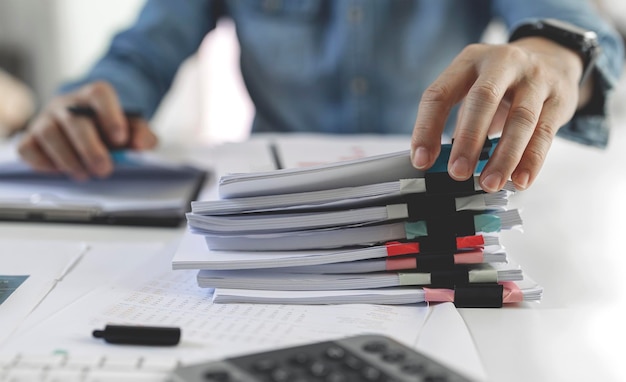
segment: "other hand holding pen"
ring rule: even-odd
[[[86,85],[73,92],[55,98],[47,106],[30,124],[18,147],[19,153],[23,160],[37,171],[66,174],[76,180],[85,180],[92,176],[106,177],[112,173],[114,164],[107,147],[123,147],[135,150],[144,150],[154,148],[157,143],[157,137],[150,129],[147,122],[141,117],[125,115],[114,90],[107,82],[95,82]],[[76,110],[89,112],[76,112]]]

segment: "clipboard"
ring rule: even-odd
[[[105,179],[91,179],[82,183],[69,179],[64,175],[39,173],[32,170],[24,163],[17,161],[0,163],[0,221],[12,221],[120,225],[134,226],[179,227],[185,220],[185,213],[190,210],[191,201],[196,199],[210,172],[188,165],[175,165],[153,160],[142,160],[140,155],[117,164],[112,175]]]

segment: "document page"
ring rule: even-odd
[[[410,150],[410,137],[405,135],[394,136],[366,135],[359,135],[358,140],[353,136],[333,135],[300,134],[292,136],[286,135],[281,136],[275,140],[276,151],[283,168],[307,167],[340,161],[359,159],[365,157],[401,151]]]
[[[61,350],[73,354],[123,354],[136,355],[147,351],[153,355],[175,356],[183,362],[213,359],[279,347],[342,337],[362,333],[379,333],[388,335],[410,346],[415,345],[429,310],[426,305],[392,306],[362,304],[358,305],[295,306],[251,304],[212,304],[212,290],[198,288],[196,280],[196,271],[171,271],[171,253],[161,251],[115,284],[100,288],[76,301],[25,333],[2,349],[3,352],[21,352],[32,353],[34,349],[43,354]],[[113,346],[91,337],[91,332],[107,324],[125,324],[159,326],[176,326],[182,329],[181,343],[173,348],[150,348],[130,346]]]
[[[48,241],[44,242],[30,242],[19,240],[0,239],[0,315],[2,324],[0,326],[0,344],[10,336],[64,276],[81,257],[87,249],[87,245],[78,243]]]

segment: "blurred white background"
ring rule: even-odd
[[[38,104],[44,104],[50,98],[61,83],[81,76],[106,50],[113,34],[131,24],[146,0],[0,0],[0,52],[4,49],[20,57],[20,73],[34,90]],[[175,145],[191,142],[216,142],[241,140],[247,138],[254,110],[247,94],[238,70],[238,48],[233,24],[225,19],[207,38],[196,55],[192,56],[182,67],[171,91],[151,123],[164,142]]]

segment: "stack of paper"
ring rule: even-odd
[[[201,257],[174,257],[174,269],[199,269],[198,284],[202,287],[215,288],[215,302],[303,303],[312,304],[370,302],[392,304],[401,304],[428,301],[452,301],[458,306],[494,307],[509,303],[541,299],[542,289],[524,275],[520,267],[509,261],[499,241],[500,232],[522,226],[518,210],[508,208],[508,200],[515,190],[510,183],[500,192],[488,194],[479,187],[478,174],[496,146],[497,140],[486,141],[475,176],[464,182],[453,181],[445,171],[451,145],[444,145],[437,163],[426,173],[413,169],[408,152],[399,152],[318,166],[247,174],[231,174],[220,178],[219,200],[195,201],[187,218],[190,232],[203,237],[209,249]]]

